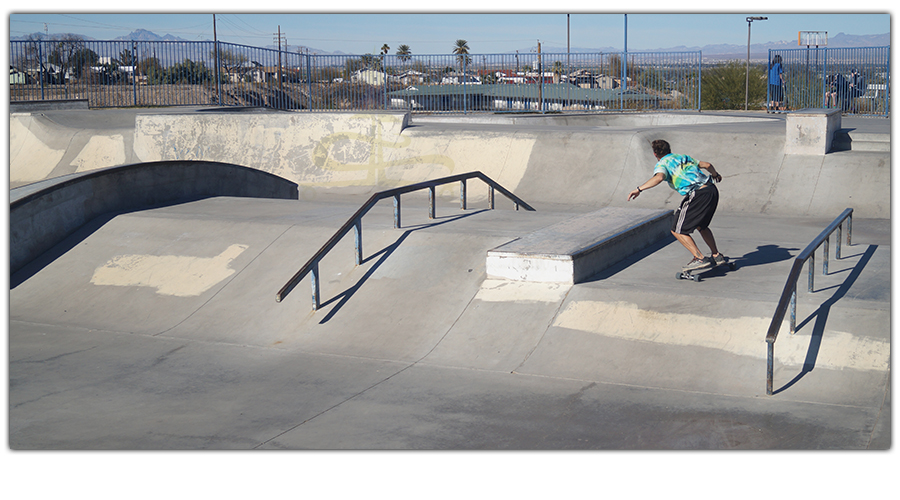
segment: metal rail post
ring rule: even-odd
[[[466,180],[464,179],[460,181],[460,210],[466,210]]]
[[[813,251],[809,258],[808,271],[808,291],[813,293],[814,285],[815,260],[815,252]]]
[[[797,285],[798,284],[794,283],[792,292],[790,300],[790,334],[794,334],[796,330],[796,314],[797,292]]]
[[[361,218],[358,218],[354,223],[355,261],[356,265],[360,265],[362,262],[362,227]]]
[[[316,261],[313,266],[310,272],[311,279],[312,297],[312,308],[314,311],[318,309],[320,305],[320,301],[319,268],[319,263],[320,262]]]
[[[841,259],[841,246],[842,232],[842,228],[843,224],[842,224],[837,227],[836,249],[836,259]]]
[[[429,196],[429,219],[435,219],[435,186],[429,186],[428,190]]]

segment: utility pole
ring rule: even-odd
[[[280,25],[278,25],[278,32],[274,34],[278,37],[276,38],[278,45],[278,60],[277,77],[279,85],[279,90],[282,90],[282,72],[281,49],[283,37],[280,30]],[[286,44],[286,38],[285,41]]]
[[[541,44],[539,40],[537,42],[538,66],[538,75],[540,84],[539,87],[539,98],[538,100],[541,112],[543,112],[543,98],[542,94],[543,88],[543,73],[541,51]]]
[[[749,110],[748,109],[749,91],[749,71],[750,51],[751,29],[751,22],[756,21],[767,20],[767,17],[755,16],[747,16],[746,20],[748,24],[748,34],[747,51],[746,70],[745,93],[745,111]]]
[[[217,38],[216,25],[216,21],[215,14],[213,14],[214,47],[215,69],[215,75],[217,87],[217,97],[218,105],[221,106],[222,102],[220,70],[220,65],[219,48]]]

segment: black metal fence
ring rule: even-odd
[[[10,41],[10,100],[88,99],[90,107],[202,105],[257,106],[295,110],[342,110],[401,109],[417,112],[536,112],[578,110],[671,109],[699,109],[701,60],[699,52],[631,53],[555,53],[415,55],[408,54],[314,55],[225,43],[196,42],[83,41],[73,40]]]
[[[784,78],[784,104],[787,110],[807,108],[841,108],[843,112],[850,114],[888,116],[890,111],[890,47],[842,48],[809,48],[769,50],[769,65],[770,69],[777,56],[781,61]],[[772,101],[774,97],[770,94],[766,101]]]

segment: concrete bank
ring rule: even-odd
[[[66,176],[11,190],[10,195],[10,271],[14,273],[23,266],[48,250],[88,222],[103,214],[135,210],[212,196],[236,196],[291,199],[297,199],[297,184],[261,171],[236,165],[203,161],[197,162],[166,161],[108,168]]]
[[[595,115],[421,117],[402,113],[317,113],[156,110],[134,113],[130,128],[120,110],[104,131],[94,121],[86,122],[93,129],[77,130],[73,114],[104,114],[108,111],[69,111],[11,115],[11,184],[18,185],[74,170],[138,161],[199,160],[233,163],[265,171],[299,184],[301,199],[312,199],[323,193],[361,194],[458,173],[479,170],[523,198],[535,203],[567,203],[600,207],[624,205],[627,193],[650,176],[654,161],[648,143],[657,138],[669,140],[675,150],[714,163],[723,174],[722,210],[779,215],[820,215],[854,207],[860,217],[889,218],[890,152],[840,151],[817,155],[786,154],[785,120],[780,116],[760,114],[682,113]],[[636,200],[633,205],[646,208],[674,207],[680,197],[660,190]],[[438,191],[438,196],[456,196],[450,186]],[[485,194],[474,189],[469,195],[475,200]]]

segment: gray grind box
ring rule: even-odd
[[[607,207],[544,228],[495,248],[487,252],[486,271],[488,277],[522,281],[543,282],[578,283],[635,253],[670,235],[673,210]]]

